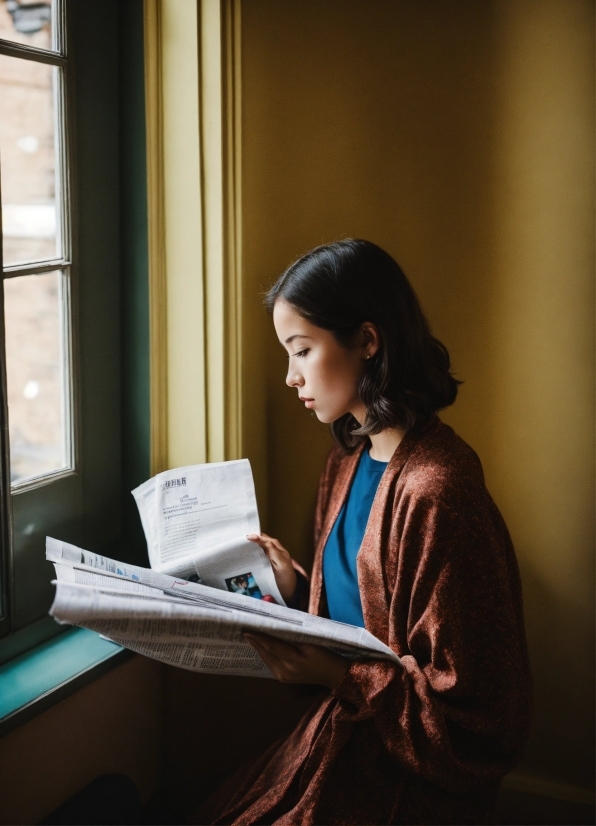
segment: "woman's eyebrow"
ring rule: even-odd
[[[294,339],[299,338],[309,338],[311,337],[305,335],[299,334],[294,334],[285,340],[285,344],[290,344]]]

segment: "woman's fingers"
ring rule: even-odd
[[[272,566],[278,587],[283,598],[287,601],[292,599],[297,585],[297,578],[290,554],[281,544],[278,540],[263,533],[259,534],[247,534],[247,539],[256,543],[262,548],[269,559]]]
[[[276,679],[286,683],[312,683],[334,688],[341,680],[349,667],[349,661],[342,657],[317,645],[291,645],[270,636],[247,631],[244,635],[246,640],[257,652]]]
[[[301,676],[303,655],[293,646],[275,639],[266,635],[247,633],[243,635],[246,640],[257,652],[274,676],[281,682],[301,682]]]
[[[290,559],[290,553],[283,547],[279,541],[263,533],[259,535],[255,534],[248,534],[247,538],[260,546],[266,553],[272,562],[282,563],[285,558]]]
[[[269,648],[257,635],[245,634],[244,636],[246,640],[254,649],[263,661],[275,678],[281,681],[284,679],[282,668],[282,664],[279,659],[272,654]]]
[[[248,632],[243,635],[251,644],[255,643],[271,655],[281,660],[288,659],[294,659],[299,653],[298,648],[289,643],[286,643],[268,635]]]
[[[278,550],[283,552],[288,553],[287,551],[278,539],[271,537],[265,533],[261,533],[261,535],[264,539],[266,541],[274,548]]]
[[[267,546],[268,548],[277,550],[283,552],[288,553],[287,551],[278,539],[270,536],[263,532],[258,535],[253,534],[248,536],[250,538],[257,537],[252,541],[257,541],[263,545]]]

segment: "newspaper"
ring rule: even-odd
[[[193,671],[244,676],[271,677],[271,673],[243,635],[248,631],[266,633],[293,644],[310,643],[320,645],[351,659],[383,659],[398,664],[399,660],[392,650],[364,629],[322,618],[280,605],[177,578],[161,572],[119,562],[49,537],[46,541],[46,558],[54,563],[56,572],[56,594],[50,613],[57,621],[88,628],[125,647],[156,660]]]
[[[221,589],[284,605],[268,558],[260,547],[245,538],[248,533],[261,533],[253,479],[249,460],[240,460],[183,467],[158,474],[133,490],[147,542],[150,565],[156,571]]]

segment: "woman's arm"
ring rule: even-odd
[[[400,656],[403,668],[384,662],[354,662],[333,691],[341,706],[340,719],[372,723],[389,754],[408,769],[455,793],[468,793],[480,779],[498,781],[518,760],[528,734],[530,693],[518,571],[507,531],[489,496],[476,490],[413,498],[398,529],[400,573],[390,595],[389,642]]]
[[[285,683],[317,684],[333,689],[339,685],[350,665],[348,660],[320,646],[308,644],[292,645],[265,634],[245,633],[245,638],[263,660],[275,678]]]
[[[282,682],[313,683],[330,687],[338,702],[338,719],[373,724],[387,752],[408,769],[457,794],[471,790],[479,773],[496,781],[516,763],[528,729],[529,687],[517,568],[506,530],[490,499],[474,498],[473,505],[460,495],[446,498],[416,499],[408,509],[399,532],[402,570],[411,569],[410,588],[397,581],[390,599],[390,641],[402,658],[402,667],[385,662],[350,662],[318,646],[292,646],[261,634],[246,636],[274,674]]]

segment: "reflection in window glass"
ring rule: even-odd
[[[52,48],[51,16],[52,8],[52,0],[0,0],[0,38],[13,42],[47,50]]]
[[[3,259],[5,267],[18,263],[52,259],[59,256],[56,186],[56,165],[53,85],[59,70],[46,64],[0,55],[0,171],[2,186]]]
[[[7,380],[11,469],[11,482],[18,482],[67,467],[69,463],[66,414],[65,357],[63,344],[62,275],[59,271],[40,275],[13,277],[4,281]]]

